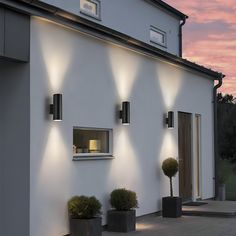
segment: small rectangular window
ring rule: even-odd
[[[101,17],[100,12],[100,1],[98,0],[80,0],[80,12],[84,14],[100,20]]]
[[[112,130],[110,129],[87,128],[86,128],[74,127],[73,132],[73,156],[78,158],[79,157],[85,157],[104,156],[112,156]]]
[[[151,27],[150,30],[150,41],[153,43],[166,47],[166,32],[165,32],[154,27]]]

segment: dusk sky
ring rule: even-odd
[[[183,36],[183,57],[197,63],[221,72],[225,74],[226,76],[223,87],[221,89],[222,92],[236,95],[236,0],[207,0],[209,1],[201,0],[166,0],[164,1],[189,16],[184,27]]]

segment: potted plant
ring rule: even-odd
[[[90,197],[84,196],[73,196],[68,202],[68,208],[70,219],[70,236],[101,236],[102,234],[102,223],[100,215],[101,215],[101,204],[94,196]]]
[[[163,217],[167,217],[174,218],[181,217],[182,213],[182,199],[179,197],[174,197],[173,194],[173,190],[172,179],[176,174],[178,171],[178,163],[176,159],[172,158],[168,158],[162,162],[162,169],[165,175],[169,177],[170,181],[170,195],[171,196],[162,198],[162,215]]]
[[[108,231],[119,232],[128,232],[135,231],[136,227],[136,212],[134,208],[138,208],[138,203],[136,193],[132,191],[123,188],[119,189],[113,190],[110,196],[110,203],[113,209],[108,211],[107,218],[107,225]]]

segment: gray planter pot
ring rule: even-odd
[[[163,198],[162,199],[162,216],[164,217],[173,218],[177,218],[182,216],[182,198],[178,197],[165,197]]]
[[[109,210],[107,216],[107,227],[108,231],[117,232],[128,232],[135,231],[136,229],[136,212],[135,210],[123,211]]]
[[[102,234],[102,221],[100,217],[96,217],[98,218],[86,219],[70,219],[70,236],[101,236]]]
[[[225,190],[225,184],[219,184],[218,189],[218,200],[221,201],[225,201],[226,197]]]

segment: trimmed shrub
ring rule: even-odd
[[[73,196],[68,202],[68,206],[69,216],[70,214],[71,218],[82,219],[90,219],[100,215],[101,213],[101,204],[94,196],[90,197],[84,196]]]
[[[113,190],[110,196],[110,202],[112,207],[119,211],[127,211],[138,207],[138,203],[136,193],[132,191],[128,190],[124,189],[126,188],[123,188],[119,189]]]
[[[167,158],[167,159],[163,161],[162,165],[162,169],[165,175],[169,177],[170,178],[175,176],[178,171],[178,163],[176,159],[172,158]]]
[[[163,161],[162,165],[162,169],[165,175],[169,177],[170,181],[170,194],[172,198],[173,196],[173,192],[172,179],[176,174],[178,172],[178,168],[179,166],[177,160],[173,158],[167,158],[167,159]]]

